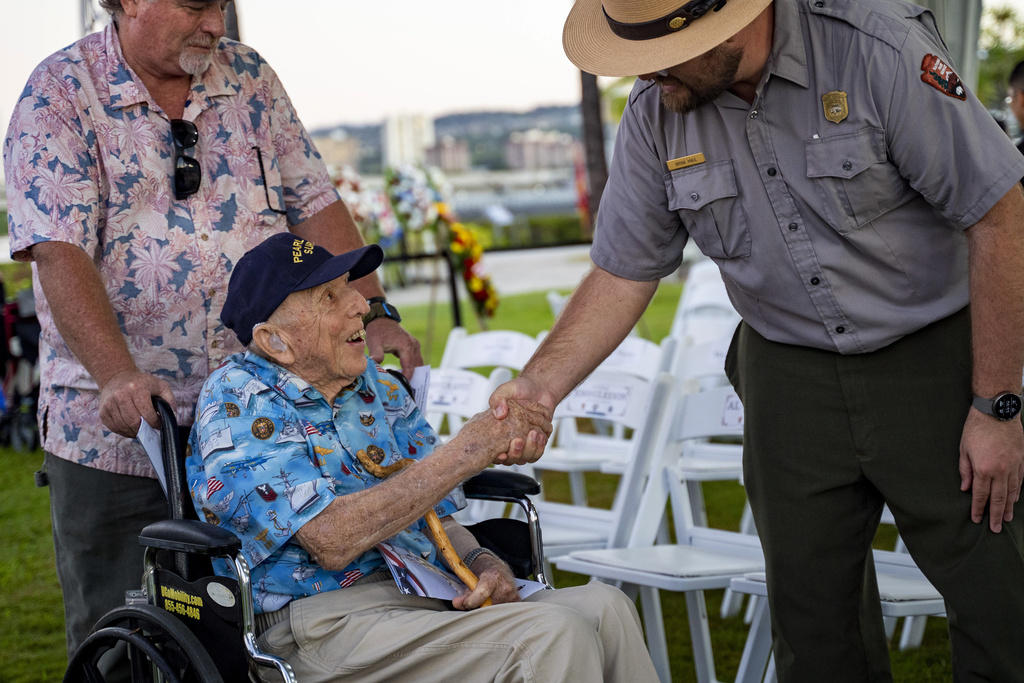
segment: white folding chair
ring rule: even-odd
[[[688,273],[678,305],[674,315],[669,335],[678,340],[681,346],[690,346],[717,339],[726,335],[731,335],[740,319],[729,297],[717,265],[712,260],[702,260],[692,265]]]
[[[608,420],[590,415],[572,414],[561,406],[557,412],[556,428],[551,440],[558,445],[555,454],[568,453],[588,454],[585,467],[575,460],[567,469],[559,463],[560,455],[541,464],[546,469],[560,469],[570,472],[570,481],[574,504],[586,505],[586,497],[583,472],[597,470],[612,474],[623,474],[631,451],[631,444],[626,432],[628,426],[620,421]],[[651,383],[674,357],[675,340],[667,338],[660,344],[637,337],[627,337],[599,366],[595,372],[638,376]],[[589,421],[593,431],[581,431],[580,420]]]
[[[922,642],[927,621],[928,615],[907,615],[903,620],[898,647],[902,651],[919,647]],[[899,618],[894,616],[885,616],[885,628],[887,636],[891,639],[895,634]],[[895,526],[895,519],[889,508],[884,506],[880,523]],[[897,531],[894,553],[905,553],[909,552]]]
[[[625,378],[626,385],[631,387],[630,421],[641,418],[630,444],[629,464],[622,474],[611,509],[597,508],[538,500],[535,504],[543,524],[543,540],[545,555],[548,560],[580,550],[624,546],[633,528],[648,475],[650,462],[655,452],[654,446],[657,430],[674,383],[672,376],[663,373],[648,387],[641,378]],[[538,461],[541,466],[550,455],[549,451]],[[618,375],[611,375],[608,380],[614,382]],[[595,381],[606,379],[602,374]]]
[[[925,618],[930,615],[945,615],[944,602],[937,590],[931,585],[906,553],[876,550],[874,557],[883,617],[894,622],[899,618]],[[771,655],[771,642],[770,615],[767,597],[767,589],[764,572],[755,572],[732,580],[731,587],[734,592],[750,594],[759,598],[737,674],[736,683],[775,683],[774,659]]]
[[[462,369],[504,367],[517,371],[522,368],[536,349],[538,343],[536,339],[520,332],[508,330],[493,330],[470,334],[463,327],[456,327],[451,331],[447,340],[440,364],[441,368],[458,368]]]
[[[653,380],[620,370],[610,370],[599,367],[556,406],[553,418],[558,428],[552,438],[554,444],[546,449],[545,454],[535,465],[535,469],[568,473],[572,504],[583,507],[588,504],[584,473],[600,471],[610,462],[617,462],[622,472],[634,454],[635,432],[644,422],[650,402],[650,394]],[[578,429],[577,420],[589,419],[607,428],[605,433],[584,433]],[[627,438],[627,430],[631,430],[633,435]]]
[[[647,478],[625,546],[576,552],[553,561],[560,569],[639,586],[649,649],[660,678],[667,683],[671,679],[658,589],[685,593],[697,679],[701,683],[714,683],[716,676],[703,590],[717,588],[727,588],[732,578],[763,569],[763,557],[757,536],[695,525],[686,487],[676,466],[687,441],[697,438],[734,435],[742,430],[742,406],[732,388],[724,387],[685,395],[678,387],[669,393],[664,414],[659,417]],[[654,545],[664,521],[666,502],[670,500],[675,522],[676,540],[674,544]]]
[[[731,442],[712,442],[707,439],[698,439],[687,443],[677,466],[686,483],[695,523],[702,526],[707,526],[707,513],[702,484],[712,481],[736,481],[742,484],[742,444],[737,437],[732,437]],[[724,370],[725,360],[733,335],[730,331],[722,337],[693,345],[678,344],[671,365],[671,371],[680,381],[684,392],[692,392],[728,386],[729,382]],[[743,597],[727,589],[721,604],[721,616],[725,618],[733,616],[742,608]],[[745,503],[740,524],[740,532],[752,534],[756,533],[749,505]],[[748,608],[747,621],[752,617],[754,604]]]
[[[426,403],[422,410],[426,419],[444,441],[456,435],[464,422],[472,416],[489,408],[488,401],[494,390],[501,384],[511,379],[511,372],[506,368],[495,368],[488,377],[469,370],[439,367],[431,369]]]
[[[472,371],[454,368],[435,368],[431,370],[426,402],[422,409],[425,418],[443,441],[456,435],[466,420],[480,412],[487,410],[489,397],[500,384],[512,378],[508,368],[495,368],[488,377]],[[471,500],[464,509],[455,513],[454,517],[463,524],[472,524],[485,519],[503,516],[506,507],[504,503],[487,500]]]
[[[489,369],[502,370],[501,376],[489,375],[494,381],[483,397],[482,403],[474,403],[479,407],[468,415],[487,409],[490,395],[499,384],[509,379],[524,366],[537,347],[537,340],[521,332],[508,330],[493,330],[470,334],[461,326],[452,329],[446,342],[439,368],[432,370],[432,374],[441,371],[457,370],[471,372],[480,375]],[[496,502],[476,500],[470,503],[467,509],[458,513],[457,518],[464,523],[470,523],[478,519],[501,516],[504,511],[504,505]]]

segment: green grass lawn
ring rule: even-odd
[[[0,501],[0,528],[4,530],[6,551],[0,557],[0,683],[38,683],[60,680],[65,664],[61,599],[55,574],[46,489],[35,489],[32,474],[41,465],[41,453],[24,454],[0,449],[0,467],[7,477]],[[894,680],[913,682],[949,681],[951,672],[945,620],[931,618],[921,648],[905,653],[892,650]],[[740,618],[723,620],[718,615],[722,591],[710,591],[707,598],[718,677],[722,682],[734,679],[748,630]],[[488,326],[492,329],[515,329],[533,335],[550,327],[552,319],[543,293],[506,297]],[[683,596],[661,593],[674,681],[695,681]],[[438,364],[450,326],[451,314],[442,304],[431,313],[427,306],[402,308],[406,328],[420,339],[428,362]],[[743,489],[735,482],[713,482],[703,486],[711,526],[737,529],[744,500]],[[668,332],[681,289],[680,284],[663,284],[638,328],[642,336],[660,341]],[[610,506],[616,478],[605,475],[588,476],[588,488],[591,504]],[[564,475],[545,473],[543,483],[548,499],[568,501],[568,484]],[[586,577],[555,571],[555,584],[563,587],[586,582]],[[462,316],[470,332],[480,329],[467,304]],[[880,547],[892,547],[893,531],[884,529],[877,540]]]
[[[6,683],[55,681],[61,679],[66,663],[62,601],[55,571],[47,490],[34,488],[33,473],[42,465],[42,452],[20,453],[0,448],[0,471],[5,472],[5,484],[0,500],[0,526],[3,530],[5,551],[0,556],[0,680]]]

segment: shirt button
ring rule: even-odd
[[[842,166],[843,170],[848,171],[852,170],[852,163],[848,161],[845,161]]]
[[[698,193],[692,193],[691,196],[691,200],[695,202],[697,202],[698,201],[700,197]]]
[[[210,343],[211,348],[213,348],[215,349],[219,347],[219,342],[216,340],[215,340]]]
[[[839,326],[835,328],[836,333],[841,334],[845,332],[845,327],[843,326]]]
[[[777,174],[777,170],[774,168],[770,168],[767,170],[767,174],[772,177],[773,177]]]
[[[791,231],[796,231],[798,228],[798,224],[794,222],[788,225],[788,229]]]
[[[208,293],[208,298],[214,298],[215,294],[216,294],[216,290],[212,289],[210,289]]]
[[[207,234],[203,233],[202,235],[201,233],[201,238],[203,241],[207,241],[209,238],[209,236]]]
[[[811,278],[810,283],[813,285],[817,285],[820,283],[820,279],[818,277],[815,277]]]
[[[750,113],[750,118],[753,119],[757,119],[759,114],[757,114],[759,113],[755,110]]]

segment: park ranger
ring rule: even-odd
[[[562,42],[570,59],[584,71],[607,76],[639,75],[624,112],[592,249],[594,267],[520,377],[498,389],[491,403],[500,416],[507,398],[535,399],[552,408],[622,340],[650,301],[659,280],[677,270],[688,238],[719,265],[733,303],[742,316],[725,367],[745,406],[745,481],[766,557],[775,654],[780,681],[891,681],[870,545],[886,502],[912,555],[946,600],[957,681],[1024,681],[1024,537],[1019,500],[1024,440],[1019,414],[1024,344],[1024,202],[1018,182],[1024,174],[1024,159],[958,77],[929,11],[892,0],[692,0],[576,0],[566,23]]]

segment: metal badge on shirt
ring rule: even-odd
[[[845,91],[834,90],[827,93],[822,96],[824,112],[826,119],[835,123],[839,123],[848,117],[849,113],[847,94]]]

